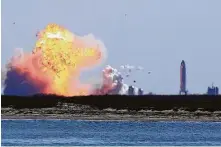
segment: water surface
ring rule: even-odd
[[[17,145],[82,145],[140,145],[144,146],[151,145],[221,145],[221,122],[142,122],[120,121],[87,121],[65,120],[2,120],[2,145],[8,145],[12,146]]]

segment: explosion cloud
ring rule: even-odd
[[[40,31],[37,35],[38,39],[32,53],[27,53],[21,52],[12,58],[8,66],[8,70],[6,76],[4,94],[13,95],[29,95],[38,93],[53,94],[68,96],[81,95],[87,95],[91,93],[91,86],[89,85],[81,84],[79,80],[80,72],[84,69],[98,65],[104,60],[105,56],[105,48],[101,41],[97,40],[91,35],[86,36],[82,37],[76,36],[66,29],[56,24],[48,24],[44,30]]]
[[[9,95],[31,95],[39,93],[61,95],[66,96],[89,95],[119,94],[128,95],[131,87],[123,83],[123,78],[120,72],[108,65],[103,71],[103,75],[101,85],[100,87],[96,87],[91,84],[80,84],[79,77],[82,70],[99,65],[106,57],[106,50],[101,41],[97,40],[91,35],[81,37],[77,36],[66,29],[56,24],[50,24],[45,27],[47,28],[37,33],[37,41],[33,50],[32,53],[26,53],[21,49],[16,49],[16,52],[7,66],[7,70],[4,75],[2,74],[4,81],[4,94]],[[123,68],[132,68],[133,67],[128,65]],[[134,91],[138,91],[138,88],[134,87]]]

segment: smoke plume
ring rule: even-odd
[[[100,88],[98,88],[95,92],[95,94],[103,95],[106,94],[112,94],[117,95],[115,94],[124,95],[130,95],[129,88],[131,87],[135,90],[134,91],[132,95],[138,95],[138,89],[139,88],[130,86],[124,83],[122,74],[116,69],[112,67],[109,65],[108,64],[102,72],[103,74],[103,81]]]
[[[32,95],[37,93],[52,94],[67,96],[87,95],[96,94],[94,95],[115,94],[128,94],[129,86],[123,83],[122,75],[115,69],[108,65],[102,72],[103,74],[102,81],[99,87],[89,84],[82,84],[79,79],[80,73],[84,70],[101,64],[106,58],[106,50],[104,44],[100,41],[95,39],[92,34],[81,37],[71,33],[70,31],[56,24],[50,24],[45,27],[47,28],[37,33],[37,40],[32,52],[25,52],[21,49],[16,49],[15,55],[11,59],[7,66],[7,70],[4,77],[4,94],[9,95]]]

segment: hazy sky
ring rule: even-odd
[[[187,89],[192,93],[205,93],[207,89],[213,82],[221,88],[221,69],[220,65],[221,61],[221,0],[29,0],[2,0],[2,66],[4,66],[13,53],[14,48],[20,47],[27,51],[31,51],[35,43],[36,39],[35,35],[37,31],[42,29],[49,23],[56,23],[64,26],[71,31],[79,35],[86,35],[91,33],[105,44],[108,52],[108,58],[106,63],[118,68],[122,64],[141,65],[146,69],[142,72],[134,72],[132,77],[125,80],[125,83],[132,84],[134,79],[138,82],[134,85],[141,87],[146,91],[151,91],[155,93],[167,94],[170,93],[175,94],[179,92],[179,70],[181,60],[185,60],[187,68]],[[149,70],[153,73],[149,75],[147,74]]]

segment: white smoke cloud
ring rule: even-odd
[[[98,91],[99,94],[111,94],[128,95],[129,93],[129,85],[128,85],[123,82],[123,78],[120,72],[118,72],[118,70],[114,68],[109,65],[107,65],[102,72],[103,74],[103,78],[102,85]],[[134,91],[134,95],[138,95],[138,92],[139,88],[135,87],[133,87]]]

